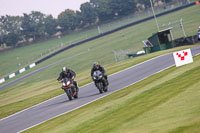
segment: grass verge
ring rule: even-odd
[[[53,119],[24,132],[57,132],[62,133],[66,132],[75,133],[94,133],[127,133],[131,132],[138,133],[152,133],[150,132],[163,133],[168,132],[177,133],[181,132],[188,133],[196,133],[199,131],[200,115],[200,92],[199,88],[200,82],[200,56],[194,57],[194,63],[181,67],[173,67],[128,87],[96,101],[74,111]]]

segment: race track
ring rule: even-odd
[[[87,104],[100,98],[110,94],[114,92],[130,85],[148,77],[154,74],[166,69],[175,65],[172,53],[170,53],[152,59],[129,68],[109,76],[108,78],[110,83],[108,92],[101,94],[100,95],[98,91],[96,88],[93,83],[84,86],[80,88],[79,94],[79,98],[75,100],[69,101],[65,93],[61,95],[44,102],[27,109],[10,116],[2,119],[0,121],[0,133],[14,133],[19,132],[39,124],[60,115],[71,111]],[[196,47],[191,49],[192,53],[193,56],[198,55],[200,52],[200,47]]]

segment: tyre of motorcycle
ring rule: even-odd
[[[101,82],[97,82],[99,83],[96,83],[97,88],[98,88],[100,93],[103,93],[103,83]]]
[[[78,91],[74,97],[75,99],[78,98]],[[73,91],[73,95],[76,90],[76,88],[74,87],[72,89]]]
[[[71,92],[72,94],[71,89],[64,89],[64,90],[66,93],[70,101],[71,99],[72,101],[72,96]]]
[[[108,90],[108,86],[104,86],[103,90],[105,91],[103,92],[107,92]]]
[[[108,88],[108,82],[106,78],[104,78],[103,81],[103,91],[106,92],[107,92]]]
[[[75,99],[78,98],[78,91],[74,97]]]

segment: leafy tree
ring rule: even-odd
[[[136,4],[134,0],[125,0],[127,1],[121,0],[109,0],[110,9],[112,10],[112,14],[116,16],[122,16],[127,15],[131,13],[135,13],[134,12],[136,9]]]
[[[0,32],[0,36],[1,44],[4,43],[6,43],[7,46],[16,46],[17,42],[21,40],[22,39],[21,36],[21,24],[22,18],[18,16],[17,17],[13,16],[11,16],[5,15],[7,16],[2,16],[0,19],[0,28],[1,28]]]
[[[164,2],[169,3],[173,1],[176,1],[174,0],[164,0]]]
[[[24,18],[22,22],[22,27],[23,33],[26,39],[33,38],[34,40],[39,39],[45,36],[45,15],[42,13],[37,11],[33,11],[29,14],[24,14]]]
[[[80,8],[81,13],[80,11],[80,13],[82,18],[83,23],[86,25],[86,24],[90,24],[95,23],[97,18],[97,14],[93,6],[89,2],[85,2],[87,3],[82,4]]]
[[[45,26],[45,32],[50,36],[56,33],[57,32],[56,28],[58,24],[57,23],[56,19],[53,18],[52,15],[48,15],[50,16],[45,17],[44,21],[45,23],[44,22]]]
[[[7,46],[16,46],[17,42],[20,40],[20,36],[18,34],[12,33],[8,33],[8,35],[4,37],[4,44],[5,42]]]
[[[34,29],[31,23],[33,23],[31,21],[31,17],[27,14],[25,13],[23,17],[22,24],[22,32],[24,36],[24,37],[27,41],[29,38],[33,38],[33,33]]]
[[[150,0],[135,0],[135,2],[140,4],[144,5],[145,8],[150,8],[151,6]],[[153,1],[154,0],[152,0],[152,1]]]
[[[99,21],[103,22],[103,21],[111,19],[114,17],[112,10],[111,8],[110,10],[110,5],[109,0],[90,0],[91,5],[92,5],[96,12],[99,19]]]
[[[151,8],[151,5],[150,0],[141,0],[143,1],[139,0],[135,0],[135,2],[142,4],[147,8]],[[153,3],[156,3],[160,1],[164,2],[165,3],[169,3],[174,1],[178,1],[176,0],[151,0],[153,5],[155,4]],[[182,0],[182,1],[183,1],[184,0]]]
[[[81,12],[80,11],[76,11],[76,28],[80,29],[84,27],[85,25],[86,27],[86,21],[85,23],[84,18]]]
[[[76,24],[77,20],[76,19],[76,13],[72,10],[68,9],[66,10],[65,11],[60,13],[58,16],[58,23],[62,28],[62,32],[65,32],[69,30],[74,30],[76,27],[77,22]]]
[[[4,27],[4,19],[3,21],[4,17],[3,15],[0,19],[0,30],[1,28],[0,33],[0,46],[3,46],[1,45],[5,42],[3,42],[3,38],[6,34]]]

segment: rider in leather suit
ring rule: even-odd
[[[96,61],[93,65],[92,69],[91,70],[91,77],[93,77],[94,72],[98,70],[101,71],[104,77],[104,78],[103,82],[106,87],[109,83],[107,77],[106,72],[103,66],[102,66],[97,62]]]
[[[73,79],[76,77],[76,73],[70,69],[66,68],[68,67],[64,67],[63,66],[62,71],[57,79],[60,83],[64,78],[67,78],[72,79],[76,88],[76,92],[80,91],[79,90],[79,88],[77,82]]]

